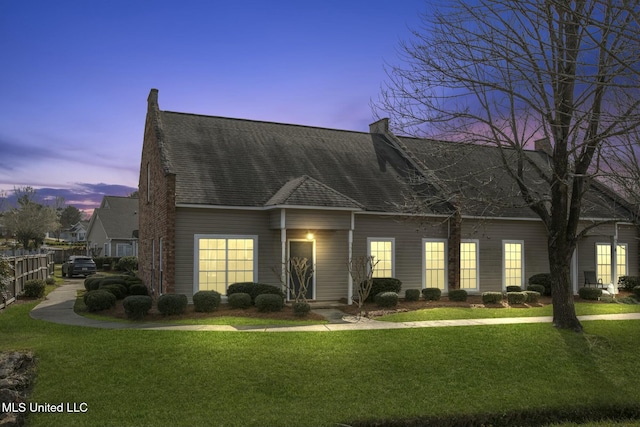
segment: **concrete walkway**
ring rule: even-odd
[[[176,330],[193,331],[294,332],[312,331],[317,332],[386,329],[399,329],[433,327],[475,326],[526,323],[552,323],[552,317],[489,318],[485,319],[451,320],[422,321],[410,322],[386,322],[348,316],[336,309],[317,309],[313,311],[326,317],[330,323],[299,326],[253,326],[235,327],[227,325],[177,325],[154,323],[111,322],[107,321],[90,319],[79,315],[74,312],[74,306],[78,289],[84,289],[81,282],[61,286],[49,294],[45,300],[32,309],[30,316],[34,319],[43,320],[66,325],[81,326],[108,329]],[[579,316],[580,321],[599,320],[640,320],[640,313],[595,315]]]

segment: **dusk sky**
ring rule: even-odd
[[[33,186],[41,197],[63,196],[68,204],[87,210],[96,206],[104,195],[127,195],[137,189],[147,96],[151,88],[158,88],[160,108],[164,110],[364,131],[373,120],[370,102],[376,99],[385,80],[384,63],[397,64],[399,42],[410,39],[410,30],[419,27],[421,14],[429,7],[425,0],[327,0],[319,1],[281,0],[179,1],[84,0],[0,1],[0,51],[3,59],[0,68],[0,189],[10,194],[15,187]]]

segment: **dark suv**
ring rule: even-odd
[[[83,256],[70,256],[67,262],[63,263],[62,268],[62,276],[72,277],[81,275],[85,277],[96,273],[96,265],[91,257]]]

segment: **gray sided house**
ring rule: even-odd
[[[104,196],[99,208],[95,209],[89,223],[87,234],[87,246],[90,254],[94,256],[112,257],[133,256],[138,256],[138,237],[139,203],[138,198],[108,196]]]
[[[307,257],[315,269],[308,298],[318,301],[350,300],[355,289],[346,264],[350,258],[371,255],[378,261],[375,276],[401,279],[404,290],[437,287],[445,292],[458,287],[473,293],[505,290],[508,285],[525,285],[531,275],[549,272],[546,235],[543,223],[521,201],[501,166],[501,153],[495,148],[394,136],[385,118],[371,125],[368,133],[170,112],[159,110],[157,89],[149,94],[139,184],[140,208],[139,274],[156,294],[181,293],[191,296],[199,290],[215,290],[223,294],[233,282],[252,281],[280,285],[284,265],[290,257]],[[605,284],[616,280],[616,275],[638,275],[638,233],[621,201],[607,189],[595,184],[586,197],[583,228],[606,220],[606,224],[593,228],[579,243],[572,264],[574,291],[584,284],[584,271],[594,271]],[[550,160],[541,140],[539,149],[528,152],[530,167],[546,168]]]

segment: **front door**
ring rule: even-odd
[[[307,300],[313,300],[315,293],[315,286],[314,261],[315,257],[314,250],[315,242],[307,240],[289,240],[289,270],[291,273],[289,279],[290,287],[296,294],[300,288],[301,281],[306,281],[308,284],[307,290],[305,296]],[[294,257],[300,259],[305,258],[307,259],[306,264],[308,268],[305,277],[300,277],[296,272],[292,261]],[[295,298],[293,293],[289,292],[288,299],[292,300]]]

